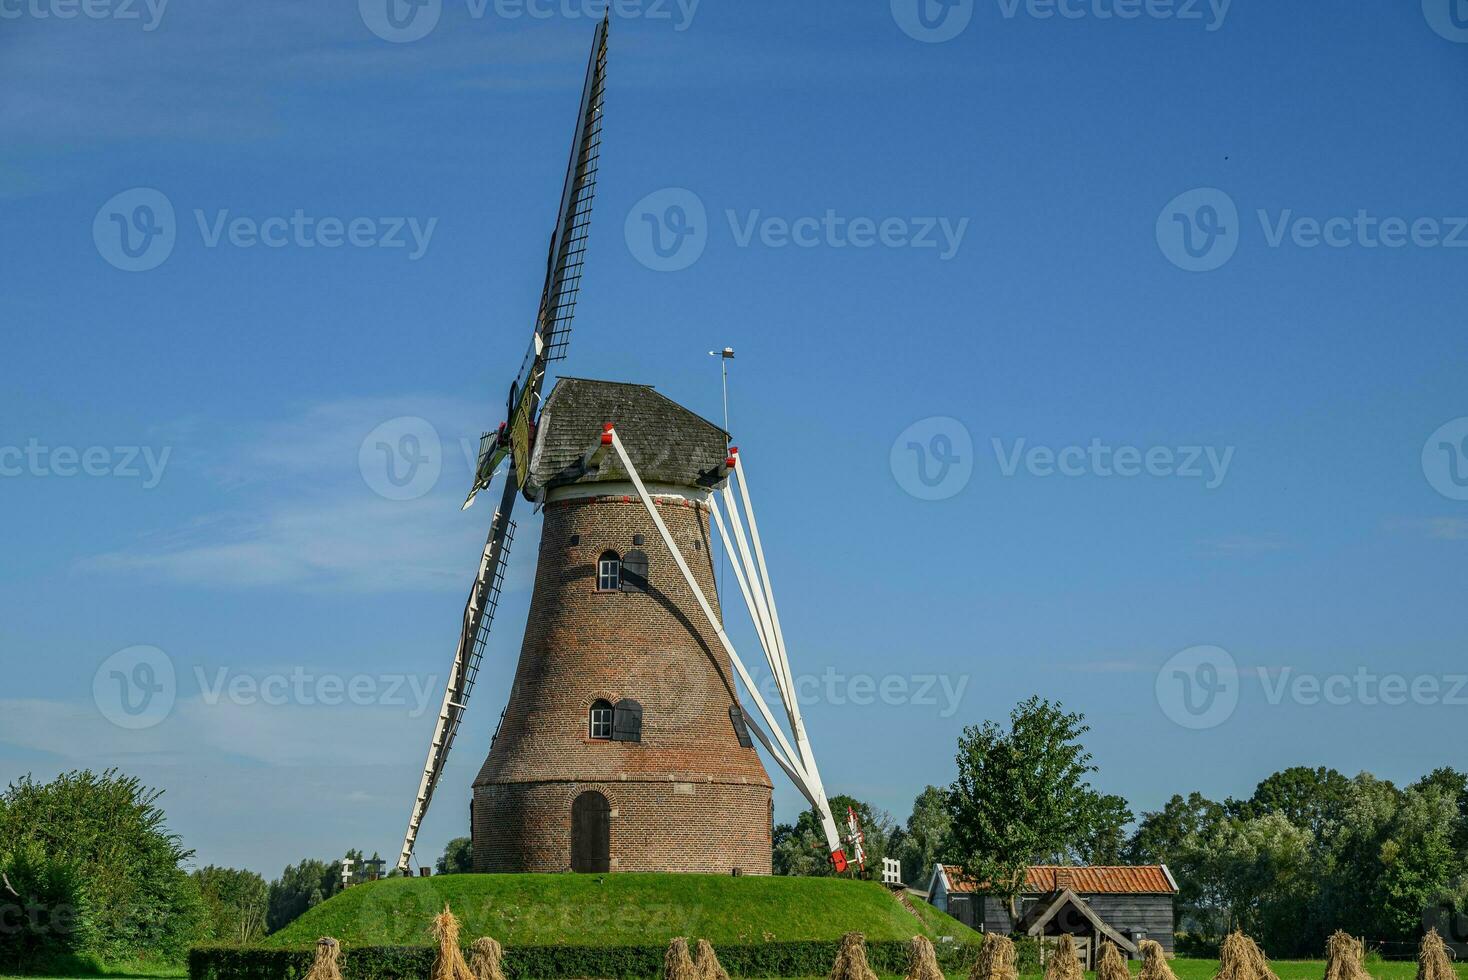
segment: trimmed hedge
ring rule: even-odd
[[[616,947],[579,947],[573,946],[517,947],[506,949],[503,966],[510,980],[558,980],[582,977],[618,978],[622,980],[658,977],[662,975],[666,944]],[[191,950],[188,958],[189,980],[301,980],[308,972],[314,953],[308,949],[273,950],[202,945]],[[785,977],[822,976],[829,972],[840,944],[831,940],[719,946],[716,950],[721,963],[731,975],[746,977]],[[343,947],[341,964],[345,980],[425,980],[430,976],[435,950],[430,947]],[[868,942],[868,961],[879,974],[904,974],[907,964],[907,943],[896,941]],[[937,947],[940,963],[948,973],[962,971],[972,962],[977,946],[942,942]]]

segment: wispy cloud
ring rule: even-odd
[[[1418,535],[1424,535],[1432,539],[1448,541],[1468,541],[1468,517],[1434,517],[1422,519],[1398,519],[1388,523],[1389,529],[1405,531]]]
[[[1212,539],[1205,539],[1197,542],[1200,551],[1205,555],[1213,557],[1238,557],[1267,554],[1285,550],[1287,546],[1282,537],[1273,533],[1245,534]]]
[[[487,514],[459,511],[477,441],[467,420],[479,414],[479,406],[429,398],[398,397],[341,401],[308,408],[297,416],[249,429],[230,442],[182,445],[174,456],[210,487],[220,506],[154,530],[127,545],[85,558],[76,565],[83,574],[149,574],[171,582],[199,586],[241,588],[286,586],[350,592],[463,589],[486,530]],[[410,500],[384,497],[394,490],[383,467],[398,465],[392,456],[401,449],[421,461],[427,475]]]

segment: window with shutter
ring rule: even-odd
[[[614,710],[612,705],[606,700],[597,700],[590,706],[588,732],[590,738],[600,740],[607,740],[613,738],[613,720]]]
[[[597,577],[597,591],[617,591],[621,588],[622,572],[622,562],[620,557],[615,551],[609,551],[602,554],[598,562]]]
[[[621,587],[623,591],[644,593],[648,591],[648,560],[646,554],[640,550],[629,551],[622,561],[621,572]]]
[[[732,705],[729,709],[729,716],[740,745],[746,748],[752,748],[753,744],[747,721],[741,707],[737,705]]]
[[[643,706],[633,699],[624,699],[615,705],[613,713],[612,739],[615,741],[641,743],[643,716]]]

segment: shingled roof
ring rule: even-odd
[[[598,472],[584,473],[580,465],[587,451],[596,444],[605,424],[612,422],[645,483],[697,488],[712,488],[725,479],[729,437],[721,428],[657,392],[649,385],[562,377],[557,383],[543,405],[530,485],[550,489],[561,486],[628,480],[627,474],[615,454],[610,454]]]
[[[1166,866],[1155,865],[1124,867],[1070,867],[1038,866],[1029,868],[1023,894],[1044,896],[1067,888],[1081,895],[1112,894],[1176,894],[1178,890]],[[953,865],[943,865],[950,891],[957,893],[987,892],[987,886],[964,876],[960,868]]]

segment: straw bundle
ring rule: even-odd
[[[864,936],[858,932],[851,932],[843,936],[836,958],[829,976],[829,980],[878,980],[876,973],[870,967],[867,957]]]
[[[1435,928],[1424,936],[1420,948],[1418,962],[1417,980],[1455,980],[1456,975],[1452,966],[1445,943]]]
[[[1267,958],[1255,942],[1238,930],[1223,941],[1220,951],[1220,968],[1213,980],[1280,980],[1269,967]]]
[[[1100,945],[1100,949],[1096,972],[1096,980],[1131,980],[1131,975],[1128,967],[1118,948],[1108,940],[1103,940]]]
[[[465,959],[459,944],[460,924],[447,904],[444,911],[436,917],[430,931],[438,945],[432,969],[431,980],[476,980]]]
[[[1330,937],[1327,944],[1327,962],[1325,980],[1373,980],[1364,968],[1365,950],[1364,942],[1356,939],[1344,932],[1339,931]]]
[[[1016,965],[1016,949],[1012,940],[1007,936],[989,933],[983,937],[978,956],[968,980],[1017,980],[1018,976]]]
[[[1083,980],[1083,974],[1073,938],[1068,934],[1061,934],[1050,952],[1044,975],[1045,980]]]
[[[1143,957],[1143,963],[1138,980],[1178,980],[1167,961],[1165,952],[1160,944],[1153,940],[1143,940],[1139,947]]]
[[[469,966],[472,973],[478,980],[507,980],[502,968],[503,949],[500,943],[489,936],[473,941]]]
[[[690,955],[687,939],[679,936],[671,941],[665,957],[664,980],[698,980],[699,974]]]
[[[908,949],[908,962],[905,980],[945,980],[945,976],[938,964],[935,950],[931,942],[926,936],[917,935],[910,941]]]
[[[318,940],[313,961],[305,980],[342,980],[340,965],[340,944],[335,938],[323,937]]]
[[[729,975],[720,963],[713,947],[706,939],[699,939],[696,944],[693,960],[700,980],[730,980]]]

